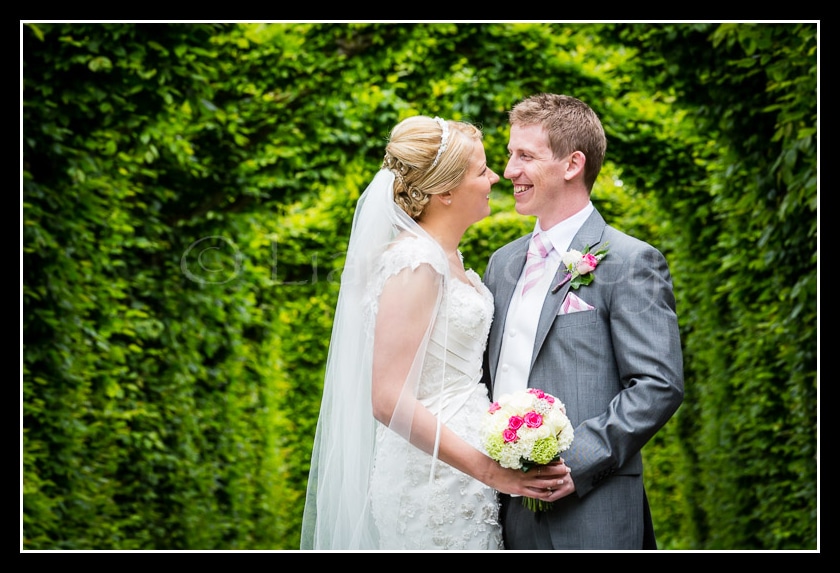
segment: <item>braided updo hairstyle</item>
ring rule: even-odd
[[[465,176],[473,150],[472,141],[482,141],[484,135],[479,128],[466,122],[448,121],[449,135],[446,146],[438,158],[443,131],[440,124],[432,117],[420,115],[408,118],[397,124],[391,131],[382,168],[393,170],[396,177],[394,184],[394,201],[413,219],[419,219],[432,195],[444,193],[457,187]],[[438,162],[433,167],[436,157]]]

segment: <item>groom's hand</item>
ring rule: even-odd
[[[539,498],[548,501],[555,501],[574,492],[575,488],[571,473],[571,468],[565,465],[564,459],[547,465],[539,466],[535,469],[534,481],[532,485],[539,493]]]
[[[557,487],[552,489],[549,496],[549,501],[555,501],[560,499],[575,492],[575,487],[571,473],[568,473],[564,479],[563,477],[563,483]]]

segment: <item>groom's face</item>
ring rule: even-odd
[[[565,165],[569,158],[555,159],[549,144],[548,135],[541,125],[512,125],[508,147],[509,159],[504,172],[504,177],[512,182],[517,212],[523,215],[539,217],[548,212],[557,204],[557,197],[562,189],[564,181]]]

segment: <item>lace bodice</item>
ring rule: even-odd
[[[433,407],[441,388],[440,377],[433,374],[439,373],[445,377],[445,387],[450,389],[457,379],[470,384],[480,376],[483,354],[493,315],[493,297],[473,270],[468,269],[466,273],[471,285],[455,278],[450,278],[448,288],[444,291],[429,348],[429,355],[425,362],[417,396],[429,407]],[[370,319],[374,321],[377,308],[376,301],[388,279],[406,268],[415,269],[422,264],[427,264],[443,275],[448,264],[440,248],[428,240],[419,238],[407,238],[399,242],[383,254],[374,284],[370,290]],[[442,355],[444,345],[448,349],[446,361]]]

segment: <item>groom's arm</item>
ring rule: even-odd
[[[617,380],[598,380],[604,372],[583,373],[595,384],[612,384],[618,391],[600,414],[578,423],[573,444],[563,456],[571,470],[578,495],[585,495],[604,479],[633,459],[650,439],[671,417],[682,403],[684,391],[682,350],[678,328],[675,299],[667,262],[661,253],[649,245],[638,243],[621,265],[614,267],[616,274],[598,276],[596,280],[608,280],[612,285],[607,307],[602,313],[609,321],[608,334],[612,356],[600,356],[599,363],[616,365],[610,370]],[[605,264],[598,271],[606,271],[609,267]],[[618,258],[616,251],[612,256]]]

